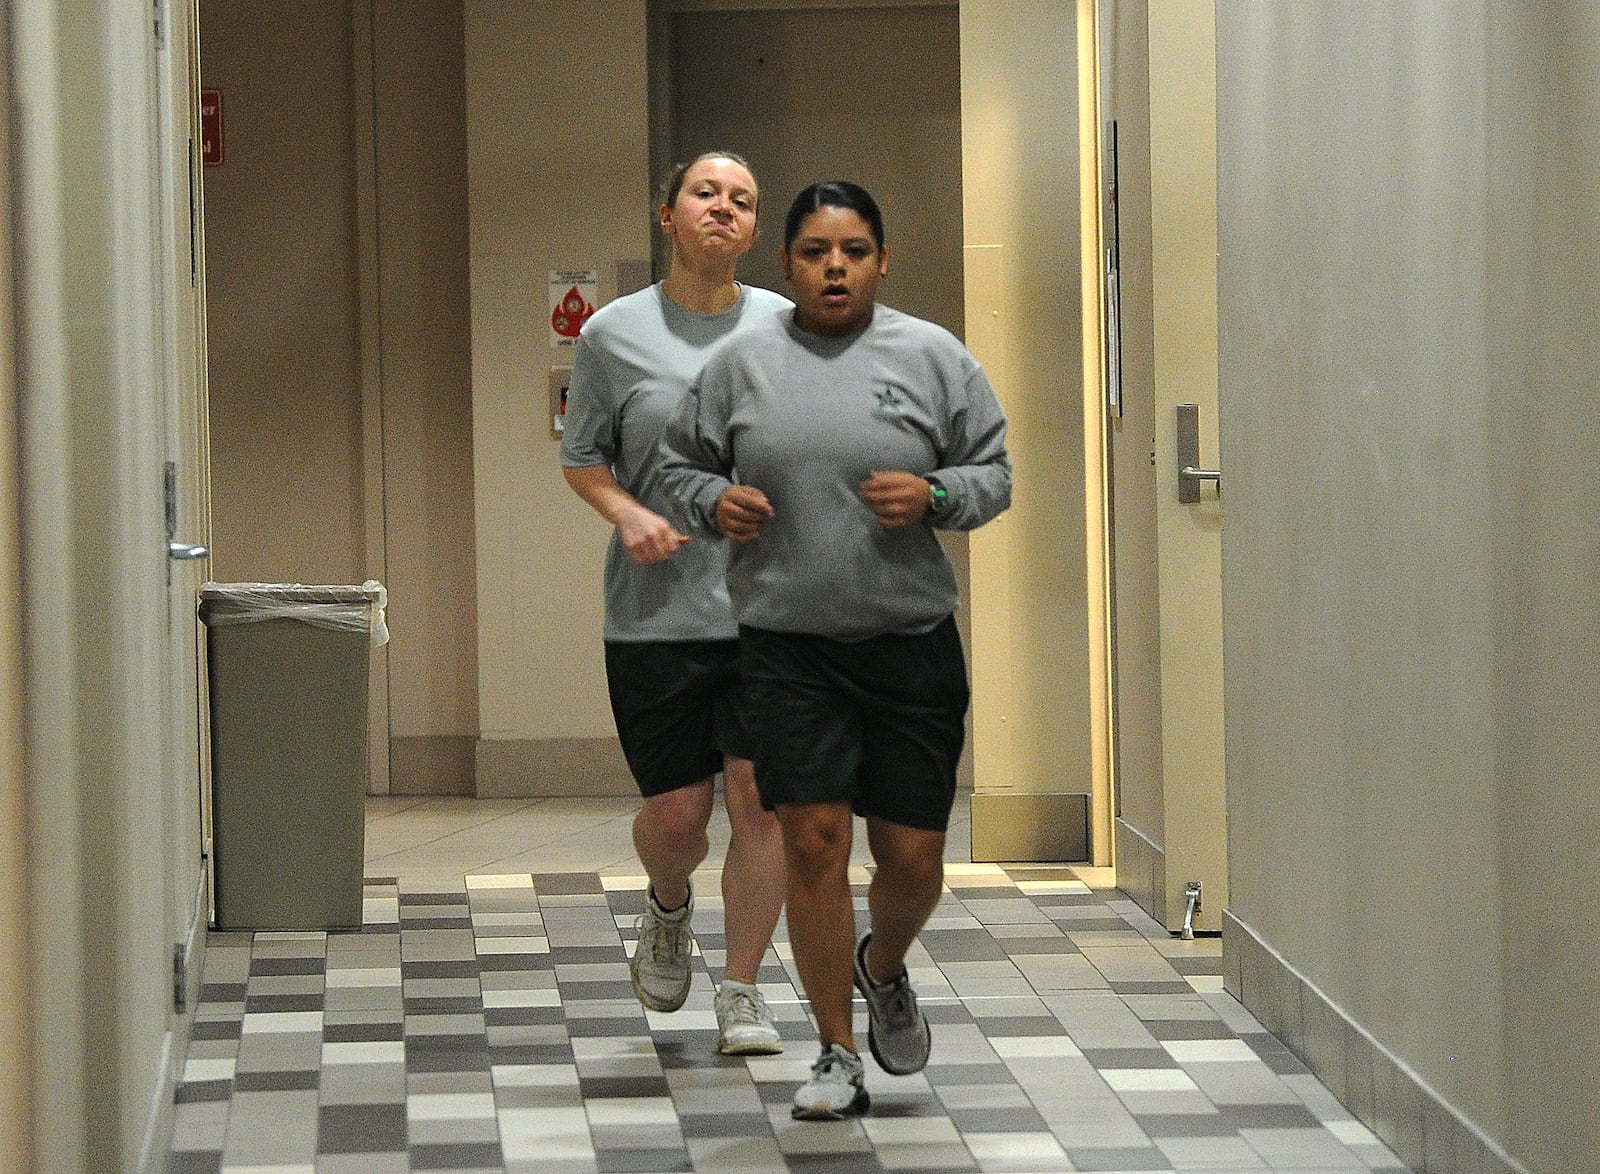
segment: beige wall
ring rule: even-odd
[[[959,25],[955,3],[900,7],[857,6],[802,10],[679,13],[671,21],[672,121],[677,159],[691,158],[701,150],[731,145],[749,157],[763,186],[761,237],[740,268],[743,279],[781,291],[788,290],[778,259],[787,207],[798,190],[818,180],[844,177],[869,189],[884,213],[891,274],[879,294],[886,303],[963,334]],[[815,102],[815,46],[830,45],[828,102]],[[854,112],[849,120],[837,117],[841,108]]]
[[[304,22],[221,4],[204,9],[206,83],[224,90],[229,161],[207,174],[211,298],[215,577],[223,579],[385,579],[392,593],[388,700],[392,790],[462,789],[475,780],[478,793],[631,791],[611,726],[598,647],[604,526],[564,485],[546,418],[548,371],[568,356],[548,343],[545,278],[551,269],[595,269],[603,301],[615,295],[618,262],[642,262],[651,249],[646,5],[568,2],[556,7],[466,4],[459,35],[443,9],[433,25],[402,30],[386,4],[310,13]],[[995,760],[1008,788],[1088,790],[1086,752],[1083,730],[1056,702],[1085,692],[1081,487],[1071,474],[1082,431],[1075,390],[1061,411],[1060,372],[1076,372],[1075,161],[1030,149],[1021,128],[1046,118],[1070,135],[1073,92],[1071,40],[1061,45],[1061,69],[1012,79],[1006,60],[1028,37],[997,8],[988,105],[1003,120],[1008,102],[1030,103],[1006,156],[1027,172],[1043,203],[1005,242],[1025,262],[1017,291],[998,279],[980,289],[1007,332],[1051,339],[1008,356],[1035,390],[1015,404],[1023,544],[1043,554],[1023,562],[1000,624],[1019,644],[1020,678],[1051,682],[1043,694],[1008,685],[993,728],[1021,732],[1021,752]],[[949,320],[962,298],[951,277],[947,216],[903,215],[896,277],[915,311]],[[450,61],[458,36],[465,64],[463,181],[452,162]],[[259,137],[310,124],[328,129],[306,143],[261,143]],[[955,111],[922,111],[927,135],[953,135]],[[928,182],[936,207],[958,189],[954,173]],[[445,95],[420,115],[404,96],[421,88]],[[997,177],[983,214],[1018,200]],[[281,61],[303,58],[304,80],[283,87]],[[1059,33],[1050,5],[1034,14],[1040,37]],[[471,423],[456,389],[470,370]],[[574,94],[602,94],[574,118]],[[472,735],[480,736],[475,764],[461,761]],[[926,21],[926,14],[890,11],[888,19]],[[452,243],[465,233],[464,256],[452,265]],[[326,533],[311,553],[304,535]],[[977,140],[984,172],[991,148]]]
[[[565,484],[547,414],[549,369],[569,358],[549,343],[547,284],[550,270],[596,270],[602,301],[616,296],[616,262],[649,258],[650,228],[645,2],[565,1],[558,5],[513,5],[471,0],[466,5],[467,142],[471,203],[471,316],[481,727],[479,794],[536,791],[632,790],[614,740],[600,654],[600,581],[607,527]]]
[[[225,581],[357,582],[377,577],[389,588],[390,646],[374,658],[375,788],[406,792],[471,792],[477,728],[476,558],[474,545],[462,23],[460,4],[404,5],[388,0],[236,6],[208,1],[202,7],[203,84],[223,92],[226,161],[205,171],[213,482],[213,577]]]
[[[1587,1],[1386,4],[1218,5],[1222,454],[1229,475],[1224,557],[1233,988],[1290,1044],[1313,1055],[1329,1087],[1375,1120],[1408,1163],[1463,1170],[1478,1129],[1539,1174],[1590,1169],[1600,1145],[1593,1107],[1600,1095],[1594,978],[1600,960],[1586,918],[1600,903],[1597,713],[1600,707],[1593,454],[1600,449],[1594,320],[1600,204],[1592,178],[1600,164],[1600,21]],[[1366,1038],[1380,1049],[1358,1069],[1348,1046]]]
[[[0,1010],[0,1071],[10,1074],[0,1090],[0,1152],[10,1156],[20,1171],[32,1168],[33,1022],[28,979],[31,950],[26,859],[28,816],[22,744],[25,685],[21,659],[21,558],[19,528],[22,507],[19,474],[18,402],[15,369],[14,268],[9,234],[0,241],[0,487],[0,652]],[[9,124],[0,130],[0,174],[11,175],[14,161]],[[9,109],[12,89],[11,61],[0,56],[0,88]],[[12,201],[9,183],[0,189],[0,217],[11,223]],[[0,16],[0,31],[10,43],[10,13]]]
[[[363,307],[377,343],[377,356],[365,355],[367,421],[372,422],[374,381],[381,424],[383,577],[389,592],[389,708],[392,791],[471,792],[477,736],[477,574],[472,485],[472,420],[463,23],[459,2],[422,7],[402,0],[382,0],[372,4],[372,151],[371,258],[376,265],[364,281]]]
[[[1120,291],[1122,411],[1109,422],[1113,510],[1114,622],[1117,816],[1151,842],[1147,860],[1119,843],[1118,882],[1146,908],[1153,908],[1166,888],[1163,852],[1165,835],[1160,606],[1155,457],[1160,429],[1168,424],[1156,411],[1154,280],[1149,39],[1145,0],[1124,0],[1104,4],[1103,46],[1106,94],[1105,118],[1116,120],[1117,221]]]
[[[971,538],[976,788],[973,839],[980,839],[984,794],[1089,793],[1092,782],[1081,327],[1076,21],[1073,7],[1049,0],[963,3],[960,8],[967,341],[991,376],[1008,414],[1016,486],[1012,510]]]
[[[568,2],[553,6],[467,5],[457,26],[448,3],[402,20],[392,4],[359,2],[286,21],[283,8],[205,7],[205,84],[224,90],[228,162],[207,172],[217,579],[384,579],[391,591],[386,714],[392,790],[631,791],[612,732],[599,652],[600,574],[607,529],[564,485],[546,415],[549,370],[568,356],[548,343],[545,276],[552,269],[596,269],[603,301],[615,295],[617,263],[646,261],[651,245],[646,5]],[[905,214],[897,279],[918,312],[958,320],[960,284],[952,285],[959,179],[954,163],[926,183],[939,216]],[[954,138],[955,109],[909,99],[932,134]],[[327,128],[307,141],[261,142],[307,124]],[[296,85],[283,85],[287,59],[304,62]],[[888,16],[927,24],[916,9]]]
[[[1600,1019],[1594,995],[1600,950],[1587,918],[1600,904],[1600,799],[1600,740],[1595,719],[1600,707],[1600,504],[1595,500],[1595,454],[1600,451],[1600,333],[1595,327],[1600,299],[1600,130],[1600,11],[1584,0],[1561,0],[1534,7],[1495,0],[1487,5],[1489,157],[1497,163],[1491,178],[1488,475],[1473,497],[1491,503],[1495,770],[1493,794],[1494,884],[1500,895],[1506,1008],[1503,1027],[1509,1147],[1540,1173],[1580,1169],[1600,1152]]]
[[[349,5],[302,0],[264,5],[234,5],[208,0],[202,6],[202,84],[223,94],[225,162],[205,171],[213,554],[211,574],[220,581],[359,583],[371,575],[365,549],[356,208],[355,108],[352,99],[352,21]]]
[[[598,649],[602,610],[597,588],[607,529],[564,487],[544,417],[546,371],[564,355],[549,346],[543,319],[546,273],[553,269],[595,269],[604,299],[612,296],[616,261],[650,253],[647,23],[645,5],[574,3],[560,13],[468,3],[467,60],[482,727],[479,794],[548,789],[631,789],[616,754]],[[1005,751],[983,764],[984,735],[974,732],[979,787],[987,768],[1001,787],[1023,791],[1088,790],[1087,677],[1078,291],[1074,25],[1054,4],[963,6],[962,18],[963,120],[979,119],[964,139],[966,241],[1005,255],[1015,275],[978,283],[985,329],[1029,345],[980,352],[1012,414],[1019,506],[973,539],[994,533],[987,562],[972,559],[990,586],[972,586],[974,678]],[[573,89],[607,76],[606,97],[578,126],[564,117],[526,134],[526,111],[563,108]],[[803,150],[769,127],[753,138],[794,155]],[[1040,126],[1061,128],[1041,151]],[[1012,67],[1021,54],[1036,64],[1023,75]],[[987,589],[991,601],[981,622],[975,612]],[[909,242],[907,265],[926,263]],[[964,298],[973,306],[970,260]]]

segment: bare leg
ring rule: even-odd
[[[678,908],[688,899],[690,876],[708,854],[709,842],[706,829],[714,803],[713,781],[708,778],[690,786],[646,798],[633,823],[633,838],[636,850],[658,901],[666,909]]]
[[[754,983],[762,958],[770,943],[784,900],[784,854],[781,828],[775,815],[763,809],[756,789],[753,766],[749,760],[729,756],[724,763],[724,799],[730,823],[730,839],[721,876],[726,928],[725,976],[737,982]]]
[[[912,828],[869,817],[867,824],[869,843],[876,866],[868,894],[872,938],[868,951],[867,968],[874,981],[884,981],[898,975],[913,941],[935,909],[942,891],[945,833]]]
[[[787,919],[796,963],[824,1047],[836,1042],[857,1053],[852,1024],[854,921],[848,874],[854,817],[847,803],[808,803],[780,805],[777,816],[782,827],[787,871]]]

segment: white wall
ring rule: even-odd
[[[1600,514],[1591,476],[1600,430],[1594,383],[1600,147],[1600,19],[1587,1],[1218,6],[1222,465],[1229,473],[1224,558],[1232,918],[1242,941],[1266,946],[1306,987],[1298,1006],[1273,1005],[1259,952],[1232,979],[1273,1029],[1316,1054],[1352,1020],[1380,1047],[1379,1062],[1361,1070],[1339,1058],[1322,1075],[1335,1092],[1379,1117],[1406,1161],[1454,1171],[1463,1120],[1541,1174],[1590,1169],[1600,1143],[1592,1107],[1600,1093],[1590,910],[1600,905],[1597,725]]]

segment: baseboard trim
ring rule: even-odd
[[[600,738],[531,739],[480,739],[476,745],[476,796],[482,798],[563,797],[635,797],[639,794],[616,737]]]
[[[474,734],[452,735],[398,736],[390,738],[389,795],[409,795],[473,796],[476,792],[475,771],[478,738]]]
[[[183,959],[181,986],[183,998],[181,1006],[175,1005],[180,979],[175,971],[173,991],[175,1002],[168,1029],[163,1038],[160,1058],[147,1107],[136,1169],[139,1174],[159,1174],[167,1168],[175,1126],[175,1095],[188,1053],[203,974],[209,913],[209,878],[204,867],[198,872],[189,923],[185,928],[183,940],[175,944]]]
[[[1149,915],[1171,931],[1166,909],[1166,857],[1164,849],[1137,828],[1118,817],[1114,825],[1114,839],[1117,886]]]
[[[1531,1174],[1527,1169],[1447,1102],[1401,1059],[1388,1050],[1305,977],[1253,929],[1229,910],[1224,910],[1222,933],[1226,990],[1240,1001],[1271,1033],[1295,1054],[1354,1116],[1381,1138],[1410,1169],[1428,1174]]]
[[[1089,832],[1089,795],[1080,793],[973,792],[971,800],[971,854],[974,862],[1040,862],[1089,863],[1091,859]]]

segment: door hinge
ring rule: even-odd
[[[184,943],[175,943],[173,955],[173,994],[174,1012],[183,1013],[187,1007],[187,953]]]

